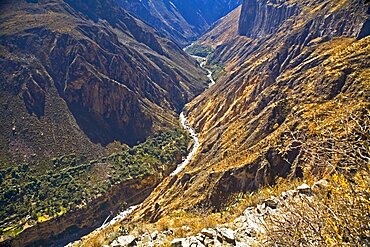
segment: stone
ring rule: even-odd
[[[189,226],[185,225],[180,228],[185,231],[189,231],[191,228]]]
[[[172,240],[170,246],[173,247],[186,247],[189,245],[186,245],[186,239],[184,238],[176,238]]]
[[[304,183],[303,184],[297,187],[298,192],[302,194],[308,194],[312,192],[310,191],[312,191],[310,186]]]
[[[174,231],[171,229],[169,229],[163,232],[161,232],[165,235],[173,235]]]
[[[204,244],[199,241],[196,237],[192,236],[193,237],[188,238],[186,242],[187,242],[188,246],[193,247],[205,247]]]
[[[214,239],[206,238],[205,237],[204,244],[206,247],[211,246],[215,246],[215,240]]]
[[[313,184],[312,189],[314,192],[325,191],[328,189],[329,185],[329,184],[326,180],[322,179],[318,181]]]
[[[234,231],[228,228],[219,228],[217,229],[220,234],[222,238],[223,239],[227,241],[225,242],[233,243],[235,242]]]
[[[155,240],[156,239],[158,235],[158,231],[153,231],[150,235],[153,240]]]
[[[205,228],[201,230],[201,234],[202,234],[210,238],[212,238],[217,235],[217,233],[214,229],[210,228]]]
[[[262,203],[263,204],[258,204],[256,207],[258,213],[260,214],[264,214],[266,210],[265,211],[266,207],[266,204]]]
[[[141,242],[144,243],[148,243],[152,242],[152,238],[150,234],[146,233],[142,235],[141,238]]]
[[[116,247],[120,246],[120,245],[117,240],[115,240],[109,245],[112,247]]]
[[[137,240],[135,236],[129,235],[125,235],[127,236],[121,236],[117,238],[117,240],[121,247],[122,246],[134,246],[136,242],[136,240]]]
[[[281,193],[281,196],[284,200],[288,198],[288,196],[287,191],[286,193],[285,191]]]
[[[289,197],[292,198],[298,194],[298,191],[296,190],[289,190],[287,191],[286,192],[286,197],[289,198]]]
[[[265,207],[268,207],[274,209],[276,209],[278,205],[278,203],[276,199],[272,198],[268,199],[262,202],[267,206]]]
[[[205,238],[206,238],[206,236],[200,233],[199,232],[196,236],[197,240],[201,242],[202,243],[203,243]]]

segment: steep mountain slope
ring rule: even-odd
[[[241,12],[241,5],[234,10],[213,24],[206,33],[205,33],[195,42],[194,46],[206,47],[210,47],[214,50],[217,46],[225,44],[238,37],[239,35],[237,22],[238,24]]]
[[[186,106],[190,121],[200,135],[201,149],[183,173],[164,181],[145,202],[143,207],[134,215],[138,219],[144,215],[146,220],[155,221],[175,209],[210,208],[216,210],[220,209],[236,194],[257,189],[267,184],[273,184],[278,177],[299,177],[312,173],[320,174],[340,164],[333,155],[330,167],[315,167],[315,162],[308,162],[313,157],[302,149],[303,144],[322,137],[322,145],[333,145],[324,141],[331,137],[342,137],[346,132],[341,125],[353,116],[367,116],[369,107],[369,80],[370,42],[367,26],[369,15],[368,5],[362,1],[344,1],[336,2],[321,0],[284,1],[246,0],[242,8],[239,26],[239,35],[230,38],[224,43],[218,46],[209,59],[210,63],[221,63],[225,65],[226,72],[213,87]],[[151,206],[155,201],[160,207],[155,208]],[[224,22],[216,26],[223,30]],[[200,40],[210,39],[205,37]]]
[[[20,234],[12,245],[22,246],[39,240],[50,247],[50,241],[66,231],[67,239],[73,228],[74,236],[98,226],[110,215],[129,205],[142,201],[159,182],[173,170],[187,151],[189,139],[179,128],[178,115],[184,104],[202,92],[206,86],[206,74],[195,60],[189,56],[175,43],[157,33],[154,29],[126,12],[112,0],[80,1],[61,0],[43,1],[0,1],[0,108],[1,119],[0,136],[0,242]]]
[[[198,94],[202,92],[205,86],[204,73],[193,59],[188,56],[174,43],[158,35],[154,30],[125,12],[111,1],[64,1],[1,1],[1,93],[1,109],[3,122],[1,126],[1,161],[22,161],[39,160],[73,152],[86,155],[96,154],[102,151],[102,147],[116,140],[131,145],[144,140],[150,135],[178,126],[176,112],[180,111],[185,103]]]
[[[152,1],[144,0],[117,0],[127,10],[154,27],[166,36],[171,38],[181,45],[186,45],[195,39],[210,27],[217,20],[241,4],[241,0],[204,0],[200,1],[194,0],[187,1],[177,0],[156,0]]]

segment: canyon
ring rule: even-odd
[[[210,28],[213,23],[228,13],[241,4],[241,0],[213,0],[201,1],[191,0],[187,1],[175,0],[171,1],[165,0],[156,0],[152,1],[144,0],[136,0],[132,1],[124,0],[119,0],[121,6],[150,25],[157,28],[157,30],[167,37],[172,39],[182,46],[184,46],[195,40],[209,28]]]
[[[22,191],[32,183],[19,178],[25,173],[48,174],[53,178],[70,176],[83,188],[109,184],[98,196],[83,200],[86,206],[79,206],[57,217],[24,229],[18,236],[8,238],[4,244],[13,246],[63,244],[77,240],[69,246],[143,246],[154,243],[175,246],[230,246],[282,244],[293,240],[299,243],[367,244],[366,219],[360,216],[369,208],[366,199],[369,186],[367,177],[369,156],[370,66],[370,7],[367,0],[315,0],[173,1],[138,1],[110,0],[82,1],[20,1],[16,8],[11,1],[1,2],[0,63],[2,82],[0,113],[5,122],[0,128],[2,203],[9,212],[13,210],[5,201],[15,195],[25,201],[31,200],[22,192],[15,192],[7,187]],[[302,239],[281,229],[292,230],[285,222],[290,220],[298,227],[302,219],[325,230]],[[73,153],[71,163],[64,163],[68,153]],[[304,214],[305,207],[308,213],[316,210],[319,217]],[[330,209],[340,220],[334,225]],[[284,234],[285,238],[275,236],[276,231]],[[49,169],[56,169],[61,175],[51,173]],[[350,209],[352,197],[354,206],[358,212]],[[30,163],[17,167],[14,163]],[[349,222],[357,218],[360,223]],[[313,201],[320,206],[312,207]]]

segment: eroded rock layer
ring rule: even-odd
[[[209,33],[213,37],[202,37],[200,44],[209,44],[215,36],[220,43],[207,62],[224,66],[225,73],[214,86],[186,106],[190,121],[200,135],[201,148],[199,152],[184,172],[173,178],[165,180],[150,197],[147,202],[154,201],[163,206],[156,210],[147,205],[136,215],[145,215],[149,220],[154,221],[175,208],[209,207],[217,210],[222,208],[234,194],[255,190],[265,185],[275,183],[277,177],[299,177],[312,172],[320,173],[320,169],[306,162],[308,153],[301,149],[303,142],[309,142],[320,136],[342,136],[345,131],[341,122],[346,121],[353,116],[368,115],[369,103],[369,93],[370,38],[362,33],[366,33],[368,18],[368,4],[363,1],[332,1],[320,0],[298,1],[271,1],[246,0],[242,6],[239,24],[239,36],[235,31],[235,26],[229,29],[230,36],[225,39],[223,34],[216,35],[218,29],[222,32],[226,30],[225,25],[236,19],[235,13],[230,14]]]
[[[162,37],[153,29],[124,11],[113,1],[2,1],[1,6],[1,31],[0,36],[1,62],[1,105],[0,109],[3,121],[1,127],[1,161],[22,161],[39,160],[72,152],[89,156],[93,156],[103,151],[102,147],[116,141],[133,145],[144,140],[150,135],[178,126],[176,113],[180,112],[184,104],[203,91],[206,85],[204,73],[195,61],[183,52],[180,47],[171,41]]]
[[[196,1],[192,0],[188,1],[176,0],[156,0],[152,1],[144,0],[118,0],[119,3],[126,9],[133,14],[156,28],[164,35],[174,40],[179,44],[183,45],[188,44],[197,38],[211,26],[217,20],[241,4],[242,0],[216,0]]]

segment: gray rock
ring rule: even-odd
[[[120,245],[118,246],[134,246],[136,244],[136,240],[137,240],[135,236],[129,235],[125,235],[127,236],[121,236],[117,238],[117,240]]]
[[[205,228],[201,230],[201,234],[202,234],[210,238],[214,238],[212,237],[216,236],[217,233],[214,229],[210,228]]]
[[[155,231],[150,234],[150,235],[153,240],[155,240],[156,239],[158,235],[158,231]]]
[[[143,235],[142,234],[141,240],[142,244],[146,246],[150,246],[154,245],[152,243],[152,238],[150,234],[146,233]]]
[[[288,196],[287,191],[286,193],[285,191],[281,193],[281,196],[284,200],[288,198]]]
[[[119,247],[120,245],[117,240],[115,240],[109,245],[112,247]]]
[[[190,231],[191,228],[189,226],[185,225],[180,228],[185,231]]]
[[[215,240],[207,237],[206,239],[205,237],[204,244],[206,247],[211,246],[215,246]]]
[[[325,191],[328,189],[329,185],[329,184],[326,180],[322,179],[318,181],[313,184],[312,189],[314,192]]]
[[[172,240],[170,246],[173,247],[188,247],[189,245],[188,246],[187,242],[185,238],[176,238]]]
[[[202,243],[204,243],[204,238],[205,240],[206,236],[200,233],[196,235],[197,240],[198,240]]]
[[[269,199],[268,199],[264,201],[263,200],[263,204],[265,204],[265,206],[273,209],[276,209],[278,205],[278,201],[276,200],[277,199],[271,198]]]
[[[266,204],[262,203],[263,204],[258,204],[256,207],[258,213],[260,214],[264,214],[266,210],[265,211],[266,207]]]
[[[227,241],[225,242],[234,243],[235,241],[235,239],[233,230],[232,230],[228,228],[219,228],[217,229],[220,234],[222,238],[223,239]]]
[[[187,246],[194,247],[205,247],[204,244],[199,241],[196,237],[193,236],[189,238],[188,237],[187,241],[189,245]]]
[[[304,194],[308,194],[312,192],[311,187],[308,185],[304,183],[304,184],[301,185],[297,187],[298,192]]]
[[[296,190],[290,190],[286,191],[286,197],[288,198],[292,198],[298,194],[298,191]]]
[[[246,223],[245,228],[240,228],[236,230],[234,234],[235,240],[239,241],[244,239],[244,238],[248,236],[249,237],[251,237],[255,235],[255,231],[250,227],[249,228],[247,224]]]
[[[173,235],[173,233],[174,233],[172,229],[168,229],[168,230],[161,232],[165,235]]]
[[[241,216],[235,219],[233,223],[233,224],[235,228],[243,228],[247,221],[247,217],[245,215],[241,215]]]

